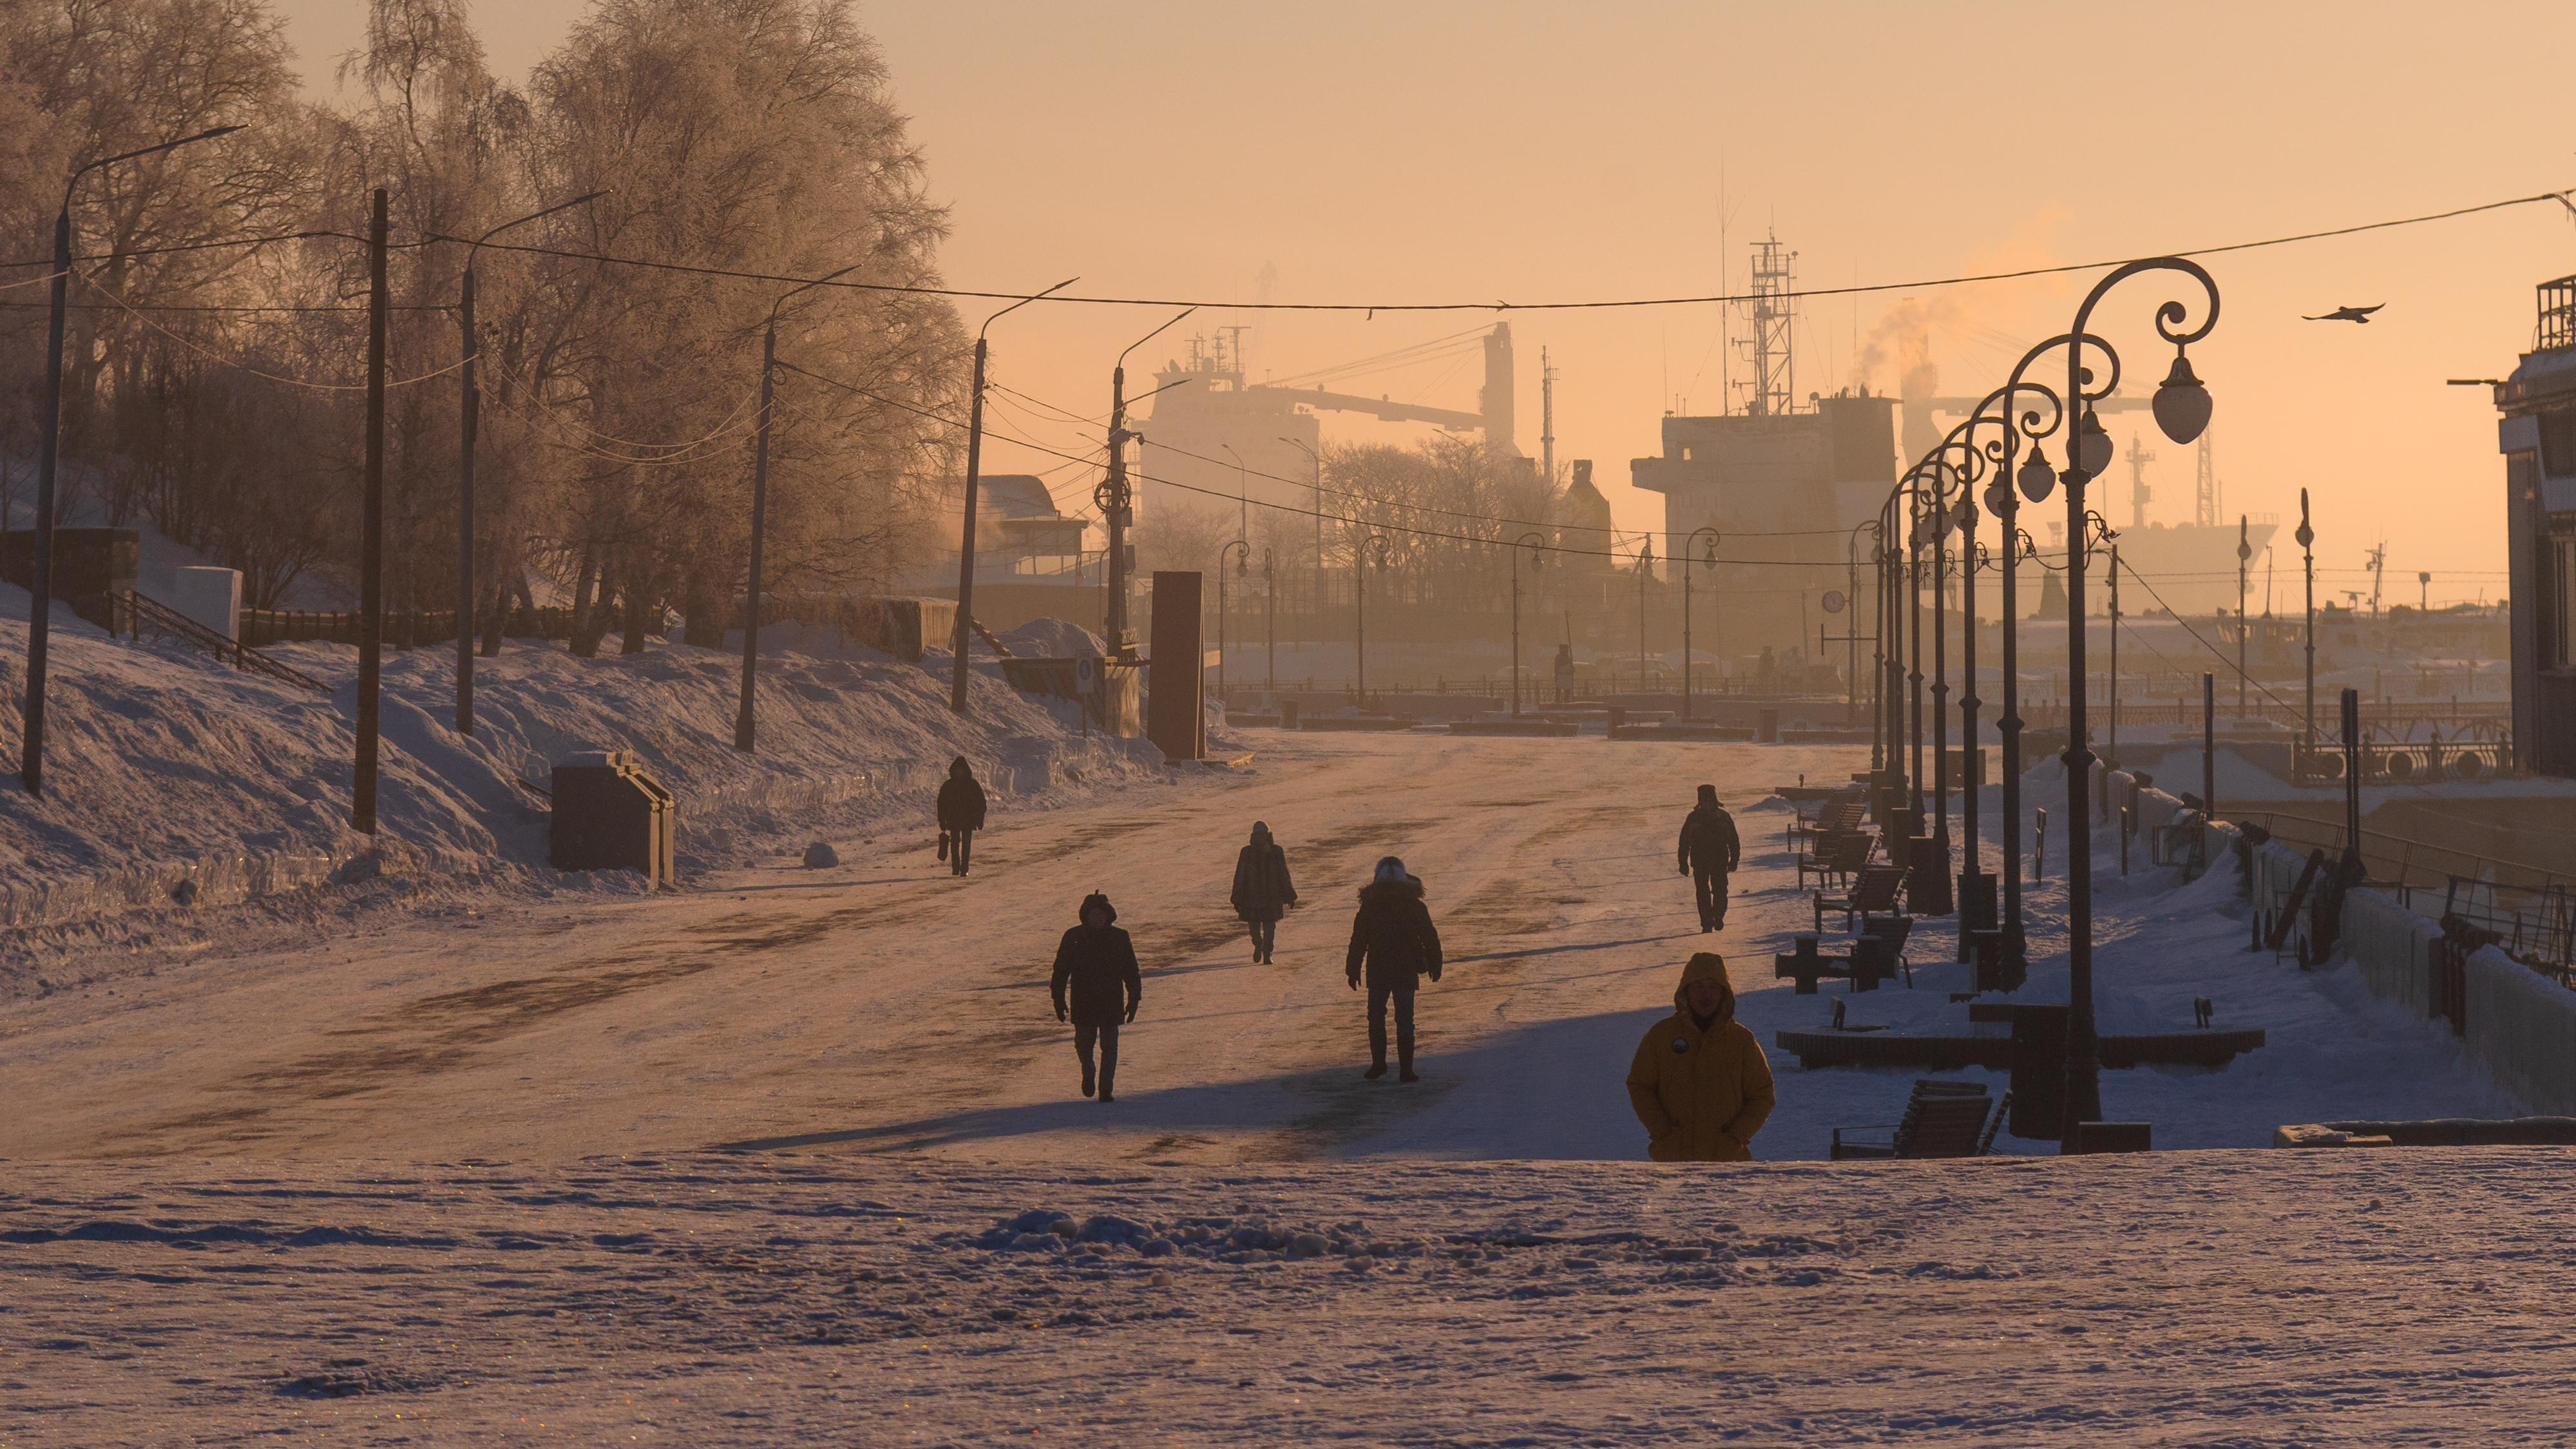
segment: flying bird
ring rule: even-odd
[[[2325,320],[2346,321],[2366,325],[2370,319],[2370,315],[2387,305],[2383,303],[2366,307],[2342,306],[2329,313],[2318,316],[2305,316],[2304,320]]]

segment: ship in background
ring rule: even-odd
[[[1939,395],[1937,370],[1919,357],[1895,397],[1857,388],[1799,398],[1795,380],[1796,256],[1774,237],[1751,244],[1751,275],[1740,335],[1725,344],[1741,351],[1749,376],[1728,388],[1743,398],[1718,415],[1664,415],[1660,455],[1631,462],[1633,485],[1665,497],[1665,558],[1695,553],[1688,542],[1703,526],[1718,530],[1720,563],[1700,575],[1727,612],[1728,651],[1757,646],[1818,648],[1820,635],[1856,632],[1823,622],[1823,595],[1838,592],[1848,608],[1868,597],[1869,521],[1876,518],[1903,465],[1929,452],[1981,399]],[[2190,524],[2147,522],[2149,452],[2131,442],[2130,517],[2119,529],[2124,613],[2143,614],[2165,608],[2201,617],[2238,606],[2240,519],[2227,518],[2206,432],[2199,446],[2198,510]],[[2017,591],[2027,618],[2063,617],[2064,508],[2055,502],[2022,510],[2021,523],[2040,555],[2022,564]],[[2243,541],[2250,551],[2248,600],[2260,612],[2266,599],[2267,550],[2278,519],[2267,513],[2241,518]],[[2113,395],[2093,404],[2107,419],[2148,408],[2145,396]],[[2087,502],[2110,518],[2112,487],[2098,479]],[[1995,618],[2001,589],[1980,588],[1979,614]],[[2108,590],[2097,586],[2087,598],[2093,612],[2107,609]],[[1988,550],[1999,542],[1991,519],[1980,530]]]
[[[1322,447],[1321,412],[1363,413],[1383,421],[1426,424],[1457,433],[1480,433],[1493,450],[1514,458],[1514,355],[1509,323],[1496,323],[1308,374],[1256,384],[1247,379],[1240,326],[1220,328],[1214,337],[1192,337],[1186,353],[1155,371],[1150,413],[1141,424],[1140,522],[1150,526],[1155,517],[1172,510],[1228,514],[1248,533],[1256,504],[1323,513],[1314,484]],[[1476,412],[1448,409],[1330,390],[1322,382],[1467,355],[1481,351],[1484,377]]]

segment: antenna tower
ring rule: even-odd
[[[1745,305],[1751,332],[1743,344],[1753,368],[1747,414],[1755,416],[1785,415],[1791,411],[1795,395],[1792,350],[1794,323],[1794,269],[1797,253],[1787,249],[1773,236],[1752,244],[1751,295]]]
[[[2219,527],[2223,500],[2214,468],[2211,433],[2204,431],[2198,443],[2195,521],[2201,527]]]
[[[1550,362],[1548,348],[1542,346],[1542,482],[1549,487],[1553,487],[1555,466],[1552,400],[1554,382],[1558,374]]]
[[[2145,449],[2140,436],[2133,434],[2130,458],[2132,477],[2132,529],[2143,529],[2146,525],[2146,507],[2152,496],[2152,491],[2146,480],[2146,465],[2155,460],[2156,454]]]

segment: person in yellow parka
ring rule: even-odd
[[[1674,995],[1675,1013],[1648,1031],[1637,1049],[1626,1081],[1633,1108],[1650,1135],[1649,1156],[1656,1161],[1750,1161],[1750,1143],[1776,1105],[1776,1093],[1768,1062],[1752,1031],[1734,1019],[1735,999],[1721,955],[1703,952],[1690,957]]]

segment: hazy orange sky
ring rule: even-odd
[[[1078,273],[1084,292],[1253,300],[1267,283],[1272,300],[1548,299],[1743,291],[1746,241],[1774,227],[1812,287],[2139,255],[2380,220],[2576,185],[2576,128],[2564,101],[2576,8],[2560,0],[2478,5],[1577,5],[1506,0],[1238,5],[1132,0],[1114,6],[948,2],[863,6],[954,226],[943,267],[955,285],[1031,290]],[[2429,226],[2210,259],[2226,298],[2219,329],[2193,356],[2218,401],[2213,433],[2228,509],[2294,514],[2301,485],[2316,494],[2321,572],[2337,587],[2384,536],[2392,599],[2412,600],[2417,569],[2434,570],[2436,600],[2502,592],[2501,470],[2488,394],[2443,379],[2502,375],[2532,338],[2534,283],[2576,271],[2576,223],[2554,203]],[[1538,349],[1555,358],[1559,458],[1595,458],[1623,525],[1660,527],[1661,498],[1627,488],[1627,459],[1654,450],[1662,410],[1718,408],[1717,312],[1695,308],[1512,316],[1521,363],[1519,445],[1538,452]],[[1110,360],[1165,313],[1061,306],[1019,312],[994,328],[995,379],[1085,415],[1106,410]],[[2081,284],[2063,279],[1926,290],[1945,393],[1990,388],[2024,343],[2064,327]],[[1249,321],[1252,373],[1287,375],[1463,329],[1478,316],[1289,317],[1200,313],[1183,330]],[[1800,394],[1852,382],[1854,346],[1904,294],[1810,302],[1801,314]],[[513,0],[477,8],[495,68],[520,78],[581,12],[583,0]],[[282,0],[316,88],[361,31],[362,0]],[[2162,291],[2134,281],[2095,320],[2140,371],[2166,364],[2149,322]],[[1372,380],[1367,390],[1472,409],[1474,364]],[[2189,518],[2192,450],[2166,445],[2153,471],[2158,522]],[[1026,409],[1007,426],[1078,453],[1099,442]],[[2304,322],[2298,314],[2383,301],[2371,326]],[[1040,470],[1057,461],[997,443],[987,470]],[[2103,511],[2128,523],[2125,475]],[[1328,414],[1327,438],[1369,434]],[[1069,504],[1078,470],[1053,475]],[[2282,579],[2296,575],[2284,526]]]

